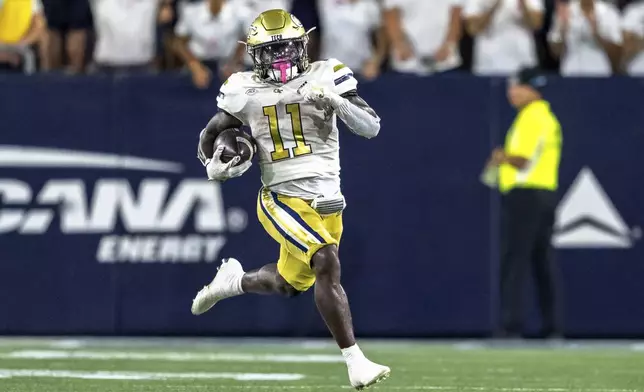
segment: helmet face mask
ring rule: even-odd
[[[308,33],[296,17],[286,11],[277,9],[262,12],[250,26],[246,43],[248,52],[253,60],[255,73],[261,79],[284,84],[306,71],[310,65],[307,53]]]
[[[308,67],[308,59],[306,51],[306,46],[307,40],[305,36],[299,39],[284,40],[256,46],[248,50],[253,60],[256,74],[263,79],[270,79],[275,82],[286,83],[305,71]]]

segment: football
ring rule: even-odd
[[[252,136],[236,128],[231,128],[220,133],[215,140],[214,145],[214,149],[216,149],[220,146],[225,146],[221,156],[221,160],[226,163],[233,159],[236,155],[242,157],[237,165],[247,161],[252,160],[257,150],[257,145]]]

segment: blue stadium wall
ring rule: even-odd
[[[260,182],[258,168],[222,186],[204,181],[204,170],[195,157],[198,133],[216,109],[216,88],[197,92],[186,79],[179,76],[122,78],[36,76],[32,78],[0,76],[0,334],[203,335],[245,335],[328,336],[309,293],[291,300],[250,295],[222,302],[215,311],[194,318],[189,311],[194,293],[210,280],[221,257],[236,256],[248,270],[276,260],[279,249],[256,220],[255,205]],[[505,99],[505,81],[461,76],[422,79],[388,74],[375,82],[362,84],[359,91],[383,117],[381,135],[366,141],[345,131],[342,136],[343,189],[348,201],[342,246],[343,280],[353,308],[355,326],[361,336],[486,336],[493,330],[497,316],[497,289],[499,196],[478,183],[478,176],[490,150],[501,142],[514,114]],[[561,196],[569,192],[560,206],[557,256],[565,295],[566,333],[575,336],[644,336],[644,246],[639,239],[644,217],[644,81],[640,79],[584,80],[554,79],[546,92],[563,125],[565,138],[561,177]],[[530,328],[538,328],[535,306],[531,306]]]

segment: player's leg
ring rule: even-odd
[[[315,300],[317,307],[329,330],[340,348],[347,365],[350,381],[353,386],[359,389],[372,385],[383,380],[389,376],[390,370],[387,366],[379,365],[367,359],[355,341],[351,312],[347,296],[341,284],[340,262],[338,256],[338,250],[336,245],[328,245],[317,251],[311,260],[311,266],[316,276],[315,289]]]
[[[391,373],[389,368],[372,362],[366,358],[355,341],[351,313],[347,296],[341,284],[341,271],[338,253],[338,247],[343,230],[341,213],[322,216],[303,200],[273,195],[264,197],[264,209],[270,213],[275,223],[280,226],[290,240],[284,243],[290,255],[286,259],[280,258],[278,265],[278,272],[290,285],[300,291],[305,291],[315,283],[315,302],[322,317],[341,350],[347,364],[351,384],[357,388],[364,388],[385,379]]]
[[[256,270],[245,272],[238,260],[230,258],[224,259],[216,275],[210,284],[204,287],[197,295],[193,301],[192,310],[193,314],[198,315],[207,311],[219,301],[226,298],[249,293],[272,295],[280,295],[291,297],[301,293],[289,284],[278,272],[278,264],[274,263],[266,265]]]
[[[277,264],[268,264],[259,269],[245,273],[239,261],[231,258],[223,261],[211,283],[201,289],[193,300],[192,313],[198,315],[207,311],[219,301],[223,299],[247,293],[266,294],[281,294],[290,297],[308,289],[314,282],[314,276],[299,277],[297,269],[298,262],[289,261],[292,256],[287,247],[294,246],[290,241],[295,241],[292,233],[284,231],[283,227],[289,223],[276,223],[282,219],[278,216],[279,212],[269,201],[273,199],[269,191],[260,191],[257,209],[258,217],[265,229],[280,245],[280,258]],[[292,276],[294,282],[300,283],[295,287],[286,280],[279,272],[280,266],[287,271],[287,275]],[[296,241],[297,246],[302,246],[304,238]],[[270,199],[262,202],[262,194]],[[295,252],[301,249],[294,248]],[[289,275],[288,271],[293,271]]]
[[[242,288],[245,293],[250,293],[266,295],[274,295],[276,294],[291,297],[301,293],[287,282],[278,272],[278,263],[272,263],[264,266],[256,270],[246,272],[242,279]],[[286,248],[281,246],[280,255],[280,260],[288,257]]]
[[[329,330],[336,341],[340,349],[346,349],[356,344],[354,334],[351,313],[347,296],[341,284],[341,271],[337,248],[335,245],[329,245],[319,250],[311,259],[311,265],[316,277],[316,281],[314,289],[314,293],[316,305]]]

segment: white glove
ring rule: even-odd
[[[298,93],[304,97],[309,102],[319,104],[323,106],[329,106],[333,108],[337,108],[344,102],[344,98],[327,88],[320,85],[313,81],[309,81],[298,89]]]
[[[241,157],[237,156],[230,160],[229,162],[225,163],[221,161],[221,156],[225,146],[218,146],[213,155],[212,159],[206,160],[206,167],[207,175],[209,180],[224,181],[230,178],[239,177],[251,167],[252,163],[250,160],[243,163],[238,166],[234,166],[240,161]]]
[[[325,87],[321,86],[314,82],[308,82],[298,89],[298,93],[306,100],[315,104],[318,109],[324,109],[336,114],[348,127],[351,131],[361,136],[368,138],[374,137],[379,133],[380,127],[380,118],[369,113],[336,93]]]

